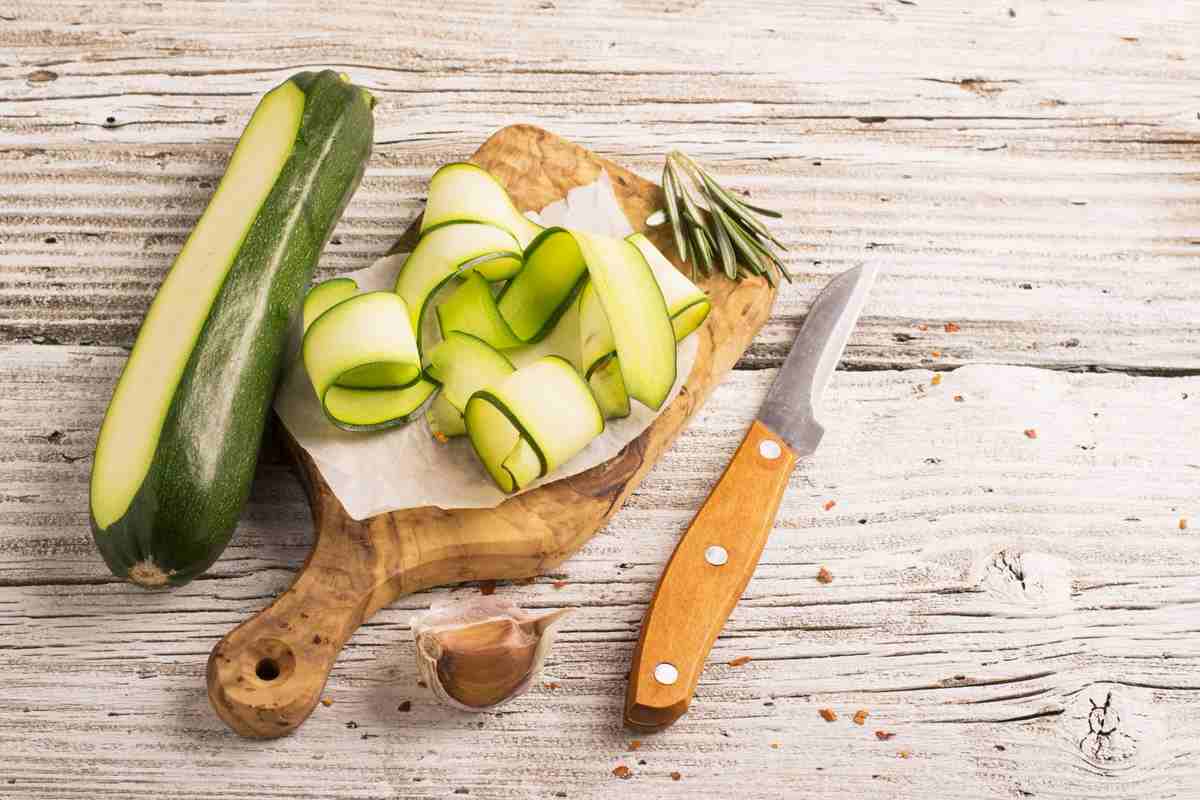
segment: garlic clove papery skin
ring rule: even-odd
[[[532,615],[522,610],[510,601],[492,596],[472,596],[461,598],[440,598],[428,612],[413,618],[412,628],[416,644],[418,671],[440,701],[460,710],[480,712],[493,709],[527,692],[544,661],[559,623],[573,609],[568,608],[541,615]]]

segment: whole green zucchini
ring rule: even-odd
[[[297,308],[323,248],[362,176],[373,143],[373,97],[334,71],[298,73],[265,95],[244,131],[218,187],[151,304],[114,393],[99,434],[91,478],[90,511],[94,540],[112,572],[148,588],[184,584],[207,569],[226,547],[249,493],[264,425],[281,368],[289,320]]]

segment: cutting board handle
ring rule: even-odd
[[[373,543],[368,524],[330,517],[323,509],[314,508],[318,541],[292,586],[265,609],[229,633],[211,652],[206,675],[210,699],[218,716],[240,735],[256,738],[272,738],[288,734],[298,727],[314,709],[342,646],[368,614],[373,595],[388,590],[370,577],[380,573],[364,568],[363,560],[379,563],[386,558]],[[399,591],[388,592],[389,599],[399,595]]]

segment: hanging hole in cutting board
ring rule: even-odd
[[[266,682],[274,681],[280,674],[279,664],[274,659],[268,658],[263,658],[257,663],[255,672],[258,678]]]
[[[289,679],[296,668],[296,657],[291,647],[281,639],[267,638],[257,640],[249,647],[240,660],[243,675],[252,674],[262,684],[276,684]]]

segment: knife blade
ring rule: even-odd
[[[877,273],[876,267],[864,264],[834,277],[812,304],[799,333],[746,436],[724,472],[682,536],[665,570],[646,613],[630,672],[624,715],[626,725],[644,733],[668,727],[687,711],[709,651],[750,580],[766,543],[795,462],[815,452],[825,432],[818,418],[822,395],[856,324]]]

